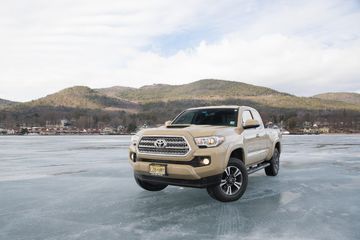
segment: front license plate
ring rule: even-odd
[[[166,174],[166,165],[150,164],[149,167],[150,167],[149,169],[149,173],[152,175],[161,176],[165,176]]]

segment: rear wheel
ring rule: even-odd
[[[269,160],[270,164],[269,166],[265,168],[265,172],[267,176],[276,176],[278,174],[280,165],[280,154],[277,148],[275,148],[274,151],[273,155],[270,161]]]
[[[246,168],[242,161],[238,159],[234,158],[230,158],[228,165],[222,175],[221,181],[219,185],[211,186],[207,188],[207,190],[210,196],[215,199],[224,202],[236,201],[243,195],[246,189],[248,180],[248,176]]]
[[[168,185],[162,184],[152,183],[145,181],[141,180],[135,176],[134,176],[136,183],[141,187],[146,190],[151,191],[160,191],[166,188],[167,186]]]

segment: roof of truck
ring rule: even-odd
[[[188,110],[202,109],[206,109],[221,108],[230,108],[228,109],[235,108],[251,108],[246,106],[230,105],[219,105],[217,106],[207,106],[201,107],[189,108]]]

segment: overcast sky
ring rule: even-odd
[[[123,86],[138,87],[155,83],[182,84],[205,78],[227,79],[265,86],[298,95],[307,96],[328,91],[347,91],[360,92],[360,1],[331,0],[319,1],[245,1],[233,0],[199,1],[103,0],[99,1],[87,0],[0,0],[0,98],[21,101],[31,100],[73,85],[84,85],[96,88],[118,85]]]

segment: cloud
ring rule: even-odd
[[[360,88],[360,44],[359,29],[360,14],[358,1],[298,1],[294,2],[282,1],[231,1],[118,1],[114,0],[98,1],[27,1],[1,1],[0,9],[0,98],[16,100],[30,100],[73,85],[87,85],[93,87],[103,87],[115,85],[136,86],[155,83],[181,84],[204,78],[216,78],[233,80],[262,85],[299,95],[310,95],[325,91],[353,91]]]
[[[202,78],[213,78],[228,79],[261,85],[271,86],[279,90],[302,95],[311,95],[323,91],[358,89],[360,84],[357,80],[360,75],[360,48],[356,46],[350,46],[346,48],[330,48],[315,41],[305,41],[300,38],[293,38],[278,34],[273,35],[267,35],[250,41],[244,40],[239,36],[226,37],[219,42],[213,44],[201,43],[197,48],[180,51],[175,55],[168,57],[163,57],[151,52],[141,54],[131,61],[124,69],[117,72],[118,76],[125,75],[134,80],[134,85],[141,85],[144,78],[150,83],[159,81],[163,83],[178,84]]]

